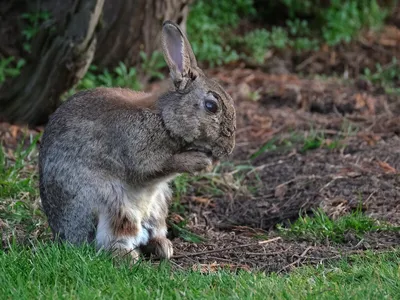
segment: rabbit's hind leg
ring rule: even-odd
[[[167,233],[166,218],[168,214],[168,200],[171,196],[171,192],[167,184],[165,182],[158,185],[158,192],[152,203],[151,208],[151,213],[149,217],[144,219],[142,223],[144,229],[147,230],[149,238],[148,243],[142,247],[144,253],[153,254],[160,258],[164,258],[168,259],[172,257],[173,253],[173,246],[171,242],[167,237]]]
[[[54,212],[48,220],[54,236],[54,240],[60,242],[67,242],[76,245],[80,245],[93,242],[96,230],[96,223],[97,217],[87,206],[83,206],[76,202],[69,205],[67,209]]]
[[[97,230],[96,239],[97,248],[103,248],[111,251],[114,256],[129,256],[136,260],[138,259],[140,254],[139,247],[142,243],[147,243],[148,239],[148,232],[142,229],[140,218],[136,218],[128,215],[122,212],[111,216],[104,214],[100,214]]]

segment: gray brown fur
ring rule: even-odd
[[[79,92],[66,101],[51,117],[45,129],[41,145],[39,162],[41,199],[50,226],[56,238],[78,245],[87,242],[95,242],[98,248],[128,252],[137,258],[139,246],[163,257],[169,258],[172,254],[172,244],[166,237],[166,220],[171,192],[167,183],[178,174],[184,172],[192,173],[206,169],[216,160],[232,153],[235,141],[235,112],[232,99],[216,81],[208,79],[198,67],[189,43],[177,25],[168,21],[163,24],[162,45],[175,88],[158,98],[148,94],[117,88],[100,88]],[[212,114],[204,108],[204,101],[210,97],[217,99],[218,111]]]

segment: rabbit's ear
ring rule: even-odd
[[[177,24],[170,21],[166,21],[163,23],[162,38],[162,46],[165,59],[169,67],[171,76],[174,83],[177,88],[183,88],[186,86],[188,79],[191,79],[197,76],[197,62],[189,42]]]

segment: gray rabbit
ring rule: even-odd
[[[198,66],[189,42],[178,26],[169,20],[163,23],[161,38],[164,56],[169,67],[174,88],[159,97],[144,93],[118,88],[100,88],[78,92],[57,109],[51,117],[44,131],[39,155],[40,193],[43,207],[56,240],[67,241],[75,245],[94,242],[97,248],[110,250],[122,255],[129,253],[136,259],[141,251],[146,251],[162,258],[170,258],[173,253],[172,243],[167,238],[166,220],[171,192],[168,183],[177,175],[184,172],[192,173],[209,168],[215,161],[230,154],[234,148],[235,140],[236,118],[233,100],[219,84],[207,78]]]

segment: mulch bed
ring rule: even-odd
[[[212,272],[221,269],[232,271],[242,270],[247,271],[253,270],[282,273],[290,271],[301,265],[313,265],[349,257],[355,254],[361,254],[368,249],[377,253],[392,250],[400,244],[400,233],[398,232],[368,234],[361,240],[350,238],[348,243],[340,245],[319,244],[303,241],[284,240],[279,237],[271,237],[271,239],[255,241],[251,227],[250,229],[238,228],[228,232],[197,228],[196,232],[207,238],[206,242],[199,244],[188,243],[180,239],[174,239],[175,254],[171,262],[177,269],[188,268],[205,273]]]

